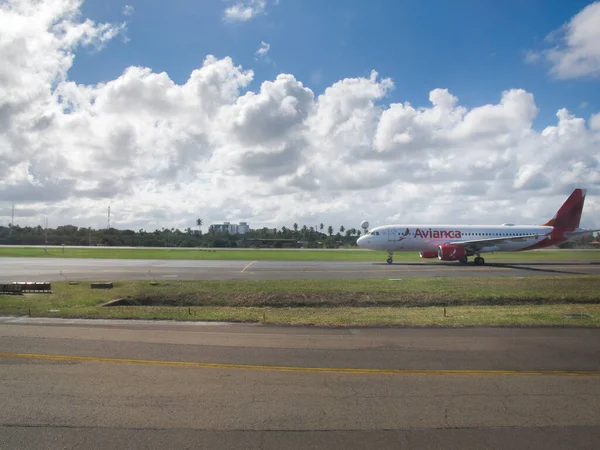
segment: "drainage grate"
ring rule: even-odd
[[[570,318],[587,318],[591,317],[590,315],[583,313],[573,313],[569,314],[562,314],[563,317]]]

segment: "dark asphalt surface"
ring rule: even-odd
[[[31,318],[0,318],[0,398],[0,449],[43,448],[225,448],[298,449],[313,448],[380,449],[384,448],[443,449],[600,449],[600,328],[338,329],[249,325]],[[535,370],[536,374],[503,373],[420,374],[358,373],[276,370],[267,366],[287,366],[296,368],[461,370],[506,371]],[[50,360],[37,357],[16,358],[14,354],[58,355],[145,360],[141,363],[109,360]],[[556,370],[595,372],[582,377],[550,373]],[[186,361],[216,364],[210,367],[184,366]],[[223,364],[246,364],[260,367],[229,367]]]
[[[600,262],[500,262],[488,263],[484,266],[465,265],[437,261],[429,262],[399,262],[389,265],[384,262],[276,261],[173,260],[77,259],[8,258],[0,258],[0,282],[25,281],[100,281],[170,279],[191,280],[266,279],[368,278],[398,278],[421,277],[520,276],[553,275],[600,274]]]

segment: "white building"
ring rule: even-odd
[[[211,224],[212,229],[216,232],[227,232],[231,234],[244,234],[250,231],[249,225],[245,222],[241,222],[238,224],[232,224],[229,222],[225,222],[221,224]]]

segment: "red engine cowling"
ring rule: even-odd
[[[420,257],[423,258],[436,258],[438,255],[438,253],[434,252],[420,252]]]
[[[443,244],[438,247],[438,255],[437,255],[440,260],[447,261],[455,261],[465,257],[466,255],[466,251],[463,247],[455,245],[449,244]]]

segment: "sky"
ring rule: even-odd
[[[66,225],[105,227],[110,206],[112,227],[142,229],[194,227],[199,216],[205,224],[246,221],[254,228],[321,224],[356,228],[365,219],[373,226],[386,223],[542,223],[550,218],[576,186],[588,189],[582,226],[600,227],[600,2],[541,0],[495,2],[479,0],[399,2],[344,0],[171,0],[0,0],[0,226],[9,224],[14,203],[16,225]]]

